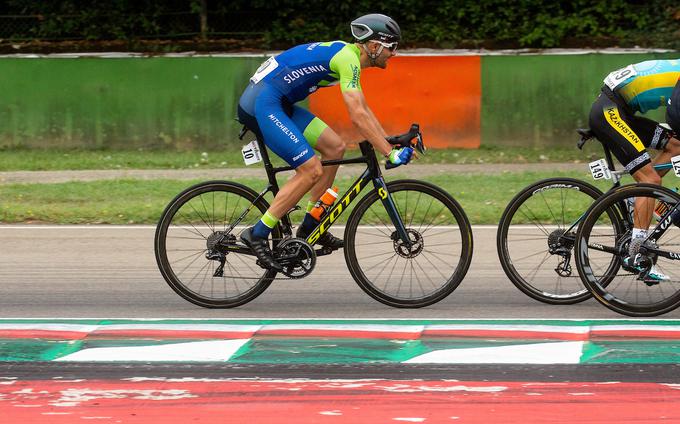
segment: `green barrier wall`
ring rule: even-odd
[[[236,115],[236,102],[248,79],[263,59],[256,57],[208,58],[148,58],[0,59],[0,147],[25,147],[144,148],[163,147],[182,148],[216,146],[237,134],[238,126],[233,119]]]
[[[208,149],[235,143],[239,126],[234,120],[238,98],[247,81],[264,57],[234,57],[80,58],[0,58],[0,148],[14,147],[35,148],[60,147],[133,149],[137,148]],[[481,141],[483,145],[548,147],[558,145],[571,146],[576,139],[574,128],[586,126],[589,109],[607,73],[621,66],[648,59],[679,57],[675,54],[608,54],[483,56],[482,63]],[[648,116],[664,121],[663,111],[654,111]]]
[[[519,146],[570,146],[579,138],[573,129],[588,126],[588,116],[591,106],[603,84],[603,79],[609,72],[632,63],[654,59],[679,57],[674,54],[596,54],[562,55],[500,56],[486,56],[482,58],[482,109],[481,128],[483,145]],[[650,112],[646,116],[663,122],[665,109]]]

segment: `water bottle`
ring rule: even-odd
[[[314,207],[310,212],[310,214],[315,220],[320,221],[322,216],[328,211],[338,197],[338,187],[334,186],[334,187],[327,189],[326,191],[316,203]]]

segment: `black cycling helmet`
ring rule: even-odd
[[[401,33],[399,25],[391,18],[382,14],[369,14],[360,17],[351,22],[351,31],[353,36],[360,42],[376,40],[388,43],[397,42],[401,40]]]

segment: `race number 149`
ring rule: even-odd
[[[595,180],[602,179],[611,179],[611,174],[607,164],[604,159],[599,159],[601,160],[594,161],[589,164],[590,171],[592,176]]]

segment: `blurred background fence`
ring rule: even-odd
[[[84,19],[80,14],[64,14],[44,15],[40,14],[20,15],[0,15],[0,39],[11,41],[41,40],[48,41],[81,40],[108,40],[141,38],[142,39],[175,39],[199,37],[204,39],[220,37],[239,38],[261,38],[271,18],[271,14],[261,11],[252,11],[230,12],[221,10],[206,13],[199,13],[188,11],[174,11],[151,14],[119,14],[120,24],[106,22],[110,18],[103,10],[90,14]]]
[[[252,46],[262,48],[281,48],[312,39],[348,39],[348,22],[362,14],[378,12],[390,15],[399,22],[403,30],[406,46],[442,48],[596,47],[631,46],[678,48],[680,44],[680,3],[676,0],[573,0],[566,2],[554,0],[383,0],[377,4],[372,0],[358,0],[335,2],[316,0],[168,0],[163,2],[150,0],[0,0],[0,38],[3,42],[84,40],[89,41],[159,39],[173,40],[184,39],[209,40],[227,38],[253,41]]]

